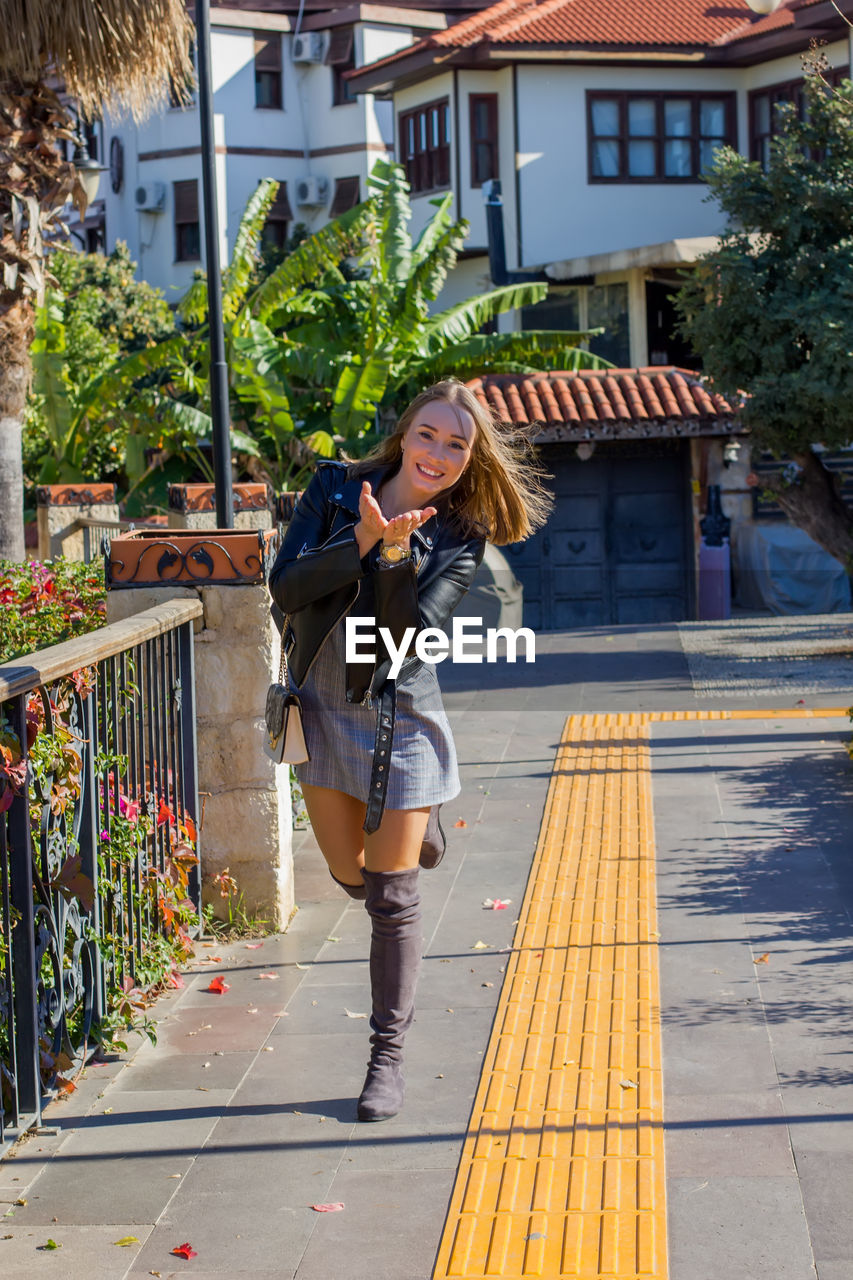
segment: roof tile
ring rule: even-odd
[[[706,389],[696,373],[674,368],[649,367],[637,369],[616,369],[606,372],[594,371],[540,373],[532,375],[485,375],[468,383],[483,405],[491,409],[499,420],[513,425],[545,428],[566,426],[581,430],[586,426],[604,425],[611,427],[647,424],[652,420],[681,424],[707,424],[731,419],[736,412],[725,398]]]

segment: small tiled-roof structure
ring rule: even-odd
[[[533,429],[530,436],[539,442],[634,439],[691,436],[731,436],[745,433],[734,409],[722,395],[708,390],[697,373],[673,367],[648,367],[594,371],[536,373],[528,375],[486,375],[469,381],[468,386],[502,423]]]

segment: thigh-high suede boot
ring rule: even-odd
[[[358,1120],[363,1121],[380,1121],[396,1115],[402,1107],[404,1095],[402,1067],[404,1037],[413,1020],[415,991],[422,953],[423,938],[417,867],[411,870],[384,873],[362,870],[367,893],[365,905],[372,922],[370,973],[372,994],[371,1053],[365,1083],[358,1102]]]

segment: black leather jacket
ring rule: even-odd
[[[440,512],[411,535],[412,558],[396,566],[377,568],[378,543],[366,557],[360,558],[354,530],[359,518],[359,501],[363,480],[370,481],[374,494],[389,472],[387,466],[350,480],[345,463],[321,463],[296,508],[270,576],[273,610],[280,630],[286,614],[289,621],[285,637],[290,672],[297,687],[302,684],[327,635],[347,612],[376,619],[376,662],[347,663],[346,675],[347,701],[378,700],[386,729],[393,729],[393,682],[388,679],[391,661],[379,637],[377,628],[385,626],[398,646],[407,628],[442,627],[469,588],[485,550],[484,536],[463,536],[447,513]],[[422,665],[413,653],[405,661],[396,682],[399,686]],[[387,778],[387,770],[378,779],[379,736],[370,793]],[[366,821],[378,823],[375,811]]]

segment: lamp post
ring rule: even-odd
[[[234,524],[231,460],[229,397],[223,323],[215,165],[215,149],[210,47],[210,0],[195,0],[199,90],[198,100],[201,130],[202,195],[205,235],[205,260],[207,280],[213,462],[217,525],[221,528],[232,528]]]

